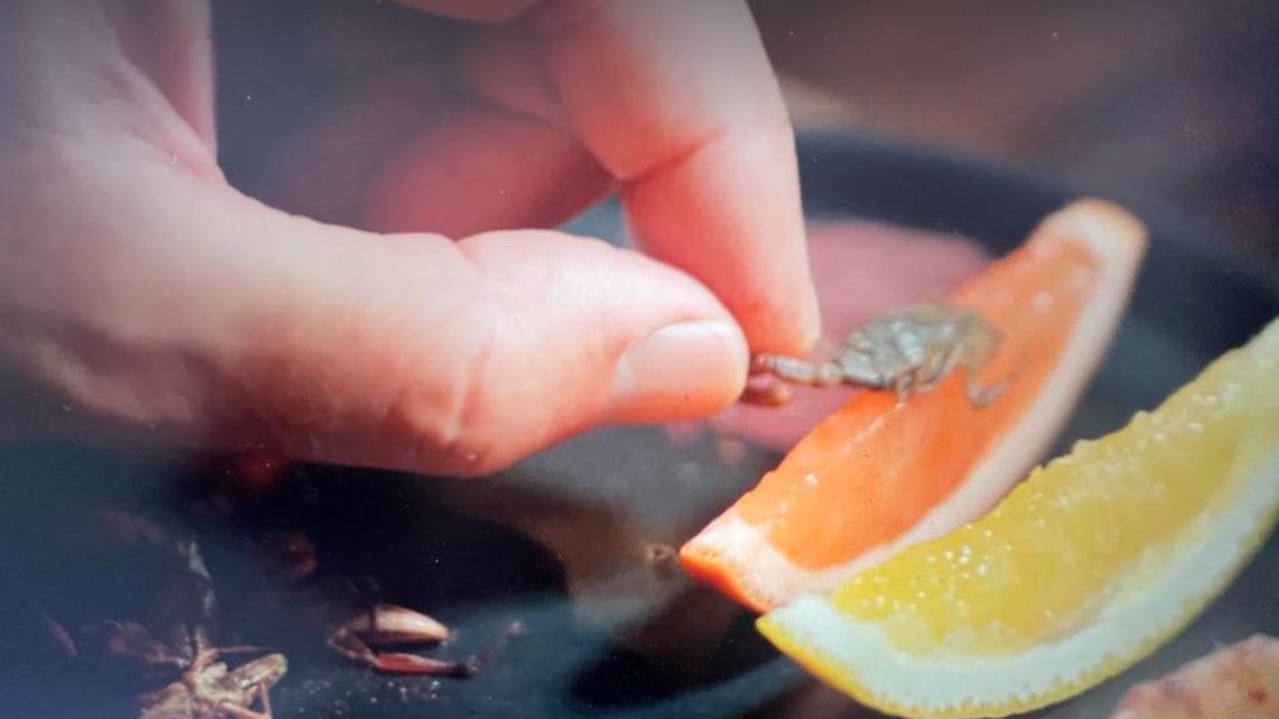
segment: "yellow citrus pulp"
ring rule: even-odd
[[[757,626],[766,637],[810,671],[868,706],[908,717],[991,717],[1027,711],[1068,698],[1122,671],[1180,631],[1223,590],[1273,529],[1279,504],[1279,318],[1245,346],[1226,353],[1152,412],[1139,412],[1127,426],[1099,440],[1078,442],[1070,453],[1035,470],[989,514],[946,535],[906,548],[885,562],[851,578],[828,595],[808,594],[763,616]]]

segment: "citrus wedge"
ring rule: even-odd
[[[963,375],[958,371],[933,389],[898,405],[893,392],[861,391],[792,448],[777,468],[682,547],[680,557],[685,570],[756,611],[766,611],[802,593],[828,590],[907,545],[940,535],[989,510],[1044,455],[1095,370],[1123,313],[1145,246],[1145,228],[1124,210],[1099,200],[1085,198],[1047,217],[1023,244],[959,287],[948,301],[976,309],[1002,333],[1002,344],[982,373],[983,386],[1006,381],[1008,386],[993,404],[977,409],[965,397]]]
[[[1077,443],[1069,454],[1037,469],[988,515],[949,534],[905,549],[888,561],[847,581],[830,595],[807,595],[759,619],[758,628],[777,646],[819,676],[867,705],[908,717],[990,717],[1034,709],[1074,695],[1128,667],[1186,626],[1229,582],[1273,528],[1279,503],[1279,323],[1278,319],[1244,347],[1225,354],[1151,413],[1139,412],[1126,427],[1100,440]]]

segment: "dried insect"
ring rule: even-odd
[[[304,633],[346,658],[383,673],[469,677],[477,671],[474,661],[446,661],[388,649],[437,644],[446,640],[451,632],[444,625],[421,612],[372,599],[364,578],[331,573],[319,564],[320,552],[312,538],[300,530],[268,525],[251,530],[246,537],[245,553],[253,570],[247,584],[241,583],[239,592],[232,592],[229,610],[237,627],[260,635],[301,620]],[[256,456],[208,457],[187,479],[185,494],[196,506],[213,507],[218,526],[235,525],[239,513],[253,509],[256,491],[276,481],[287,468],[287,462],[278,458]],[[224,575],[219,580],[221,586],[234,586],[235,580]]]
[[[406,608],[388,604],[377,604],[367,611],[333,625],[329,632],[327,642],[330,647],[344,656],[385,673],[463,677],[470,677],[478,670],[472,661],[445,661],[403,652],[377,652],[376,648],[440,643],[449,637],[449,629],[429,616]]]
[[[430,616],[405,607],[374,600],[369,595],[377,590],[361,585],[368,583],[345,576],[330,576],[318,571],[317,549],[309,537],[298,531],[273,530],[259,536],[250,546],[258,566],[265,571],[269,583],[245,598],[235,609],[244,618],[243,625],[269,625],[281,619],[301,619],[312,633],[321,634],[328,648],[347,658],[384,673],[465,677],[473,675],[477,669],[472,662],[445,661],[400,651],[380,651],[392,648],[438,644],[447,640],[451,633],[447,627]]]
[[[287,661],[282,654],[274,653],[255,659],[230,670],[225,663],[217,661],[219,654],[218,650],[206,650],[199,653],[181,678],[160,689],[139,696],[140,719],[272,719],[269,691],[287,672]]]
[[[43,622],[57,645],[69,657],[100,672],[139,686],[152,687],[163,681],[161,688],[144,691],[137,696],[140,719],[270,719],[269,691],[287,672],[287,662],[282,654],[267,654],[231,669],[217,658],[231,654],[264,653],[257,647],[214,647],[210,636],[216,605],[211,578],[198,544],[191,536],[175,536],[148,519],[121,512],[98,510],[81,517],[80,533],[74,535],[75,541],[94,540],[89,549],[97,557],[96,568],[109,574],[131,566],[157,570],[144,573],[153,584],[140,591],[130,619],[115,618],[123,608],[107,604],[99,608],[109,615],[80,621],[71,630],[46,613]]]
[[[973,406],[982,407],[994,401],[1005,389],[1006,381],[982,388],[979,383],[979,373],[997,349],[1001,340],[1000,332],[974,311],[963,307],[937,304],[920,304],[882,315],[851,332],[833,358],[819,363],[774,354],[759,354],[752,358],[752,374],[768,374],[791,383],[819,387],[847,384],[875,389],[892,389],[902,404],[915,392],[929,390],[953,370],[964,371],[966,396]],[[744,400],[760,404],[781,404],[789,400],[789,393],[782,387],[752,388]]]

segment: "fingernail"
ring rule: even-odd
[[[727,321],[705,320],[673,324],[658,330],[636,341],[627,349],[616,365],[606,413],[611,421],[665,421],[708,414],[729,403],[739,394],[745,380],[748,358],[745,340],[737,326]]]

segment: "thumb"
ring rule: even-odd
[[[138,174],[136,181],[95,187],[77,213],[56,222],[59,240],[26,243],[25,265],[59,276],[57,295],[32,301],[50,282],[13,283],[11,291],[29,293],[22,306],[46,305],[32,329],[40,341],[9,346],[44,346],[17,361],[63,404],[97,424],[213,449],[272,451],[303,459],[457,475],[488,473],[575,433],[606,423],[667,420],[708,414],[733,401],[745,381],[748,350],[737,326],[712,294],[684,274],[630,251],[550,231],[491,232],[457,241],[429,234],[376,235],[291,216],[251,200],[217,181]]]
[[[728,313],[709,291],[675,269],[599,241],[539,230],[484,233],[455,242],[432,234],[378,236],[310,222],[268,210],[257,213],[255,277],[268,279],[240,296],[240,312],[255,319],[240,332],[254,339],[235,363],[273,389],[268,402],[250,393],[239,400],[270,420],[259,427],[286,427],[281,438],[294,455],[310,452],[323,459],[450,474],[478,474],[498,469],[566,437],[605,423],[667,420],[711,414],[740,395],[748,363],[745,339]]]

